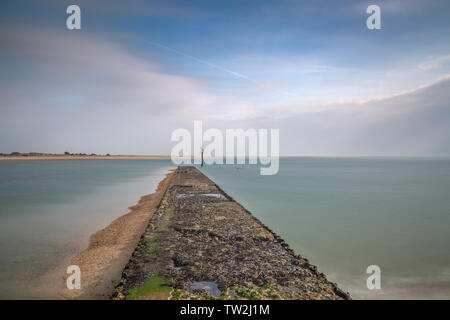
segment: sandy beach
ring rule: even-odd
[[[66,160],[138,160],[140,159],[145,160],[166,159],[170,159],[170,156],[166,155],[109,155],[111,156],[101,155],[90,156],[88,155],[84,156],[72,155],[44,155],[42,156],[0,156],[0,161],[44,161],[59,160],[57,161]]]
[[[66,287],[66,275],[61,283],[60,295],[68,299],[109,299],[115,286],[121,278],[121,274],[146,227],[149,221],[159,204],[170,182],[173,172],[169,172],[166,176],[159,184],[156,191],[151,194],[143,196],[135,206],[130,207],[130,212],[118,218],[105,228],[93,234],[90,238],[90,243],[87,249],[86,249],[73,258],[70,264],[79,266],[81,271],[81,289],[77,290],[68,290]]]

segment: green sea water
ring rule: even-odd
[[[142,195],[153,193],[159,182],[173,165],[169,160],[96,160],[94,161],[66,161],[0,162],[0,299],[58,299],[57,289],[61,284],[62,274],[73,256],[87,247],[90,235],[106,226],[115,219],[128,212],[128,207],[136,204]]]
[[[342,288],[350,292],[354,299],[450,299],[450,159],[371,158],[294,158],[296,159],[281,159],[279,174],[272,176],[260,176],[257,166],[206,166],[202,170],[228,193],[288,242],[297,253],[307,258]],[[366,283],[367,277],[366,268],[371,265],[379,265],[381,272],[381,289],[368,290]]]
[[[260,176],[258,167],[253,165],[207,166],[200,169],[263,222],[285,239],[296,252],[307,258],[343,289],[349,291],[354,298],[368,299],[450,298],[450,159],[366,158],[297,158],[280,160],[280,172],[273,176]],[[56,290],[59,268],[71,257],[86,247],[90,235],[128,211],[127,207],[135,204],[142,195],[153,192],[159,182],[173,165],[169,160],[99,160],[88,161],[0,162],[0,298],[58,298]],[[381,290],[369,290],[366,286],[366,267],[377,264],[381,270]]]

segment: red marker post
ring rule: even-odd
[[[201,167],[203,167],[204,163],[203,154],[203,150],[204,150],[202,146],[201,148]]]

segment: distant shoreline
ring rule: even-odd
[[[126,160],[153,159],[151,160],[160,159],[171,159],[171,157],[167,155],[150,155],[146,156],[134,155],[112,155],[108,156],[104,155],[91,155],[93,156],[85,155],[80,156],[78,155],[54,155],[32,156],[27,156],[23,155],[19,156],[11,156],[7,155],[5,156],[0,156],[0,161],[43,161],[66,160]]]
[[[0,162],[15,161],[39,161],[72,160],[155,160],[159,159],[168,160],[172,159],[170,155],[80,155],[72,154],[74,155],[55,154],[33,155],[25,154],[17,155],[2,154],[4,155],[0,155]],[[381,158],[405,158],[426,159],[430,157],[410,156],[379,156],[375,155],[359,156],[319,156],[280,156],[279,159],[340,159]],[[445,156],[437,156],[431,158],[442,159],[449,159]],[[193,160],[196,157],[192,157]],[[182,157],[177,157],[181,159]]]

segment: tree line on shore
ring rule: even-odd
[[[43,153],[37,152],[30,152],[24,153],[18,152],[4,153],[0,153],[0,156],[64,156],[110,156],[110,154],[104,154],[104,155],[93,153],[88,154],[86,153],[71,153],[67,151],[66,151],[62,154]]]

